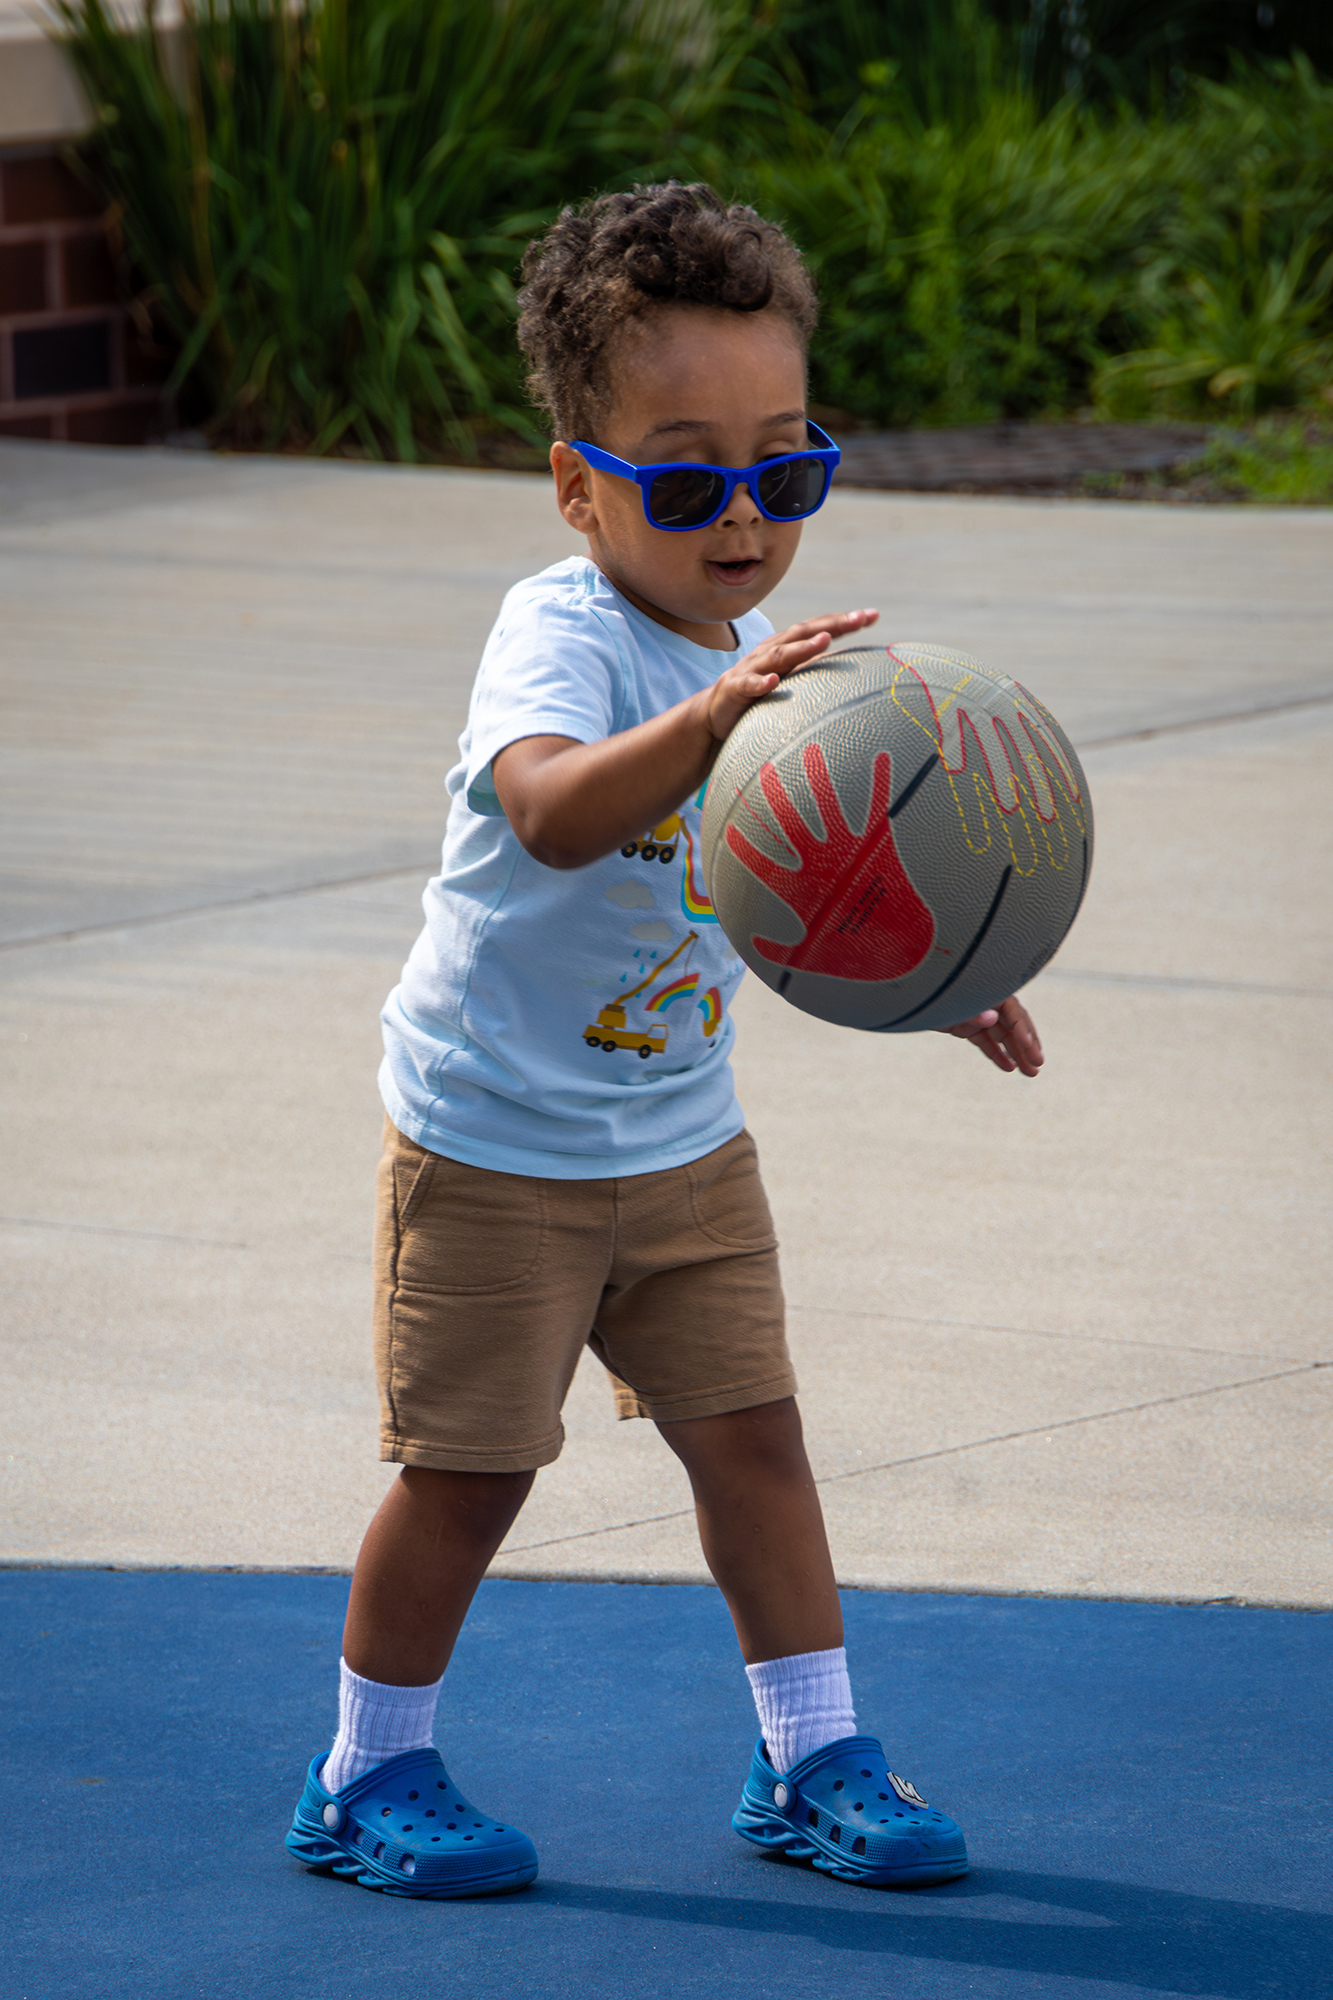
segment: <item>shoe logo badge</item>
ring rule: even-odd
[[[774,1786],[773,1796],[775,1805],[781,1810],[785,1810],[790,1801],[790,1791],[786,1783],[780,1782]]]
[[[906,1804],[924,1808],[927,1804],[911,1782],[889,1770],[887,1777],[896,1795]]]

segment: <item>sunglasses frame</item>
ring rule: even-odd
[[[640,487],[645,517],[650,525],[662,533],[691,533],[712,525],[725,512],[738,485],[744,484],[755,505],[766,518],[779,524],[808,519],[822,507],[831,489],[832,476],[842,456],[839,448],[822,428],[807,418],[807,431],[822,443],[804,451],[780,454],[744,469],[726,468],[694,461],[685,461],[639,466],[583,441],[569,440],[569,448],[577,452],[590,467],[634,481]],[[654,520],[650,507],[650,486],[662,474],[684,471],[704,472],[719,476],[724,482],[721,502],[707,518],[687,526],[670,526]],[[756,489],[757,476],[778,466],[811,459],[824,465],[826,477],[823,491],[815,506],[800,514],[774,514],[765,506]]]

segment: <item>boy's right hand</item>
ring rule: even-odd
[[[716,681],[705,697],[708,728],[717,742],[724,740],[751,703],[772,692],[780,680],[821,655],[834,639],[876,623],[879,611],[866,608],[803,621],[765,640]]]
[[[491,768],[498,798],[520,842],[540,863],[560,869],[584,867],[660,822],[707,779],[720,744],[746,709],[791,673],[823,653],[834,639],[875,623],[877,611],[860,610],[802,622],[765,641],[708,688],[643,723],[592,744],[552,734],[519,738],[497,753]]]

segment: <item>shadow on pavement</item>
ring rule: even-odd
[[[869,1892],[864,1910],[698,1895],[538,1881],[532,1896],[573,1911],[767,1935],[785,1934],[833,1951],[869,1952],[952,1965],[1117,1984],[1148,1991],[1217,1996],[1217,2000],[1258,2000],[1258,1996],[1313,1994],[1325,1989],[1333,1959],[1333,1917],[1261,1904],[1216,1900],[1122,1883],[985,1868],[936,1890]],[[755,1867],[786,1870],[788,1864],[756,1857]]]

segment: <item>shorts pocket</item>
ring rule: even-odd
[[[517,1289],[529,1279],[541,1260],[546,1230],[546,1203],[541,1180],[478,1168],[429,1153],[424,1160],[403,1161],[399,1164],[397,1286],[407,1290],[477,1296]]]
[[[687,1166],[694,1215],[700,1229],[711,1239],[728,1247],[756,1250],[772,1248],[777,1243],[771,1216],[762,1182],[753,1140],[744,1132],[721,1147]]]

